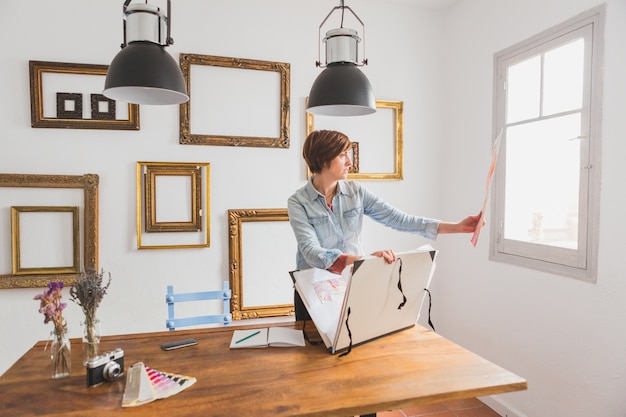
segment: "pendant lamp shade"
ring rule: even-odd
[[[135,41],[123,48],[114,58],[109,67],[105,82],[104,95],[112,99],[130,103],[153,105],[168,105],[184,103],[189,99],[186,92],[185,82],[179,66],[172,56],[166,52],[162,46],[148,41]]]
[[[371,114],[376,112],[376,101],[372,86],[366,76],[358,67],[367,64],[367,59],[359,60],[359,49],[358,45],[361,41],[357,31],[343,26],[345,10],[349,11],[364,28],[364,24],[350,8],[344,5],[344,1],[342,0],[339,6],[333,8],[319,27],[318,42],[322,28],[334,11],[341,10],[341,26],[327,32],[323,40],[326,47],[325,61],[326,65],[322,65],[319,59],[319,42],[318,46],[318,56],[317,67],[326,67],[318,76],[312,86],[308,97],[307,112],[318,115],[331,116],[357,116]]]
[[[167,16],[156,6],[148,4],[130,4],[131,0],[125,0],[123,5],[124,25],[124,42],[121,50],[113,59],[108,69],[103,94],[108,98],[134,104],[157,105],[170,105],[183,103],[189,100],[186,89],[185,81],[179,66],[172,56],[165,51],[165,47],[174,43],[170,35],[171,1],[167,0]]]
[[[368,79],[356,65],[351,63],[331,63],[317,77],[312,86],[309,94],[307,111],[313,114],[328,116],[354,116],[371,114],[376,111],[376,103],[373,89]]]

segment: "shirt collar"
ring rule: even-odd
[[[311,200],[315,200],[320,196],[325,197],[317,191],[313,185],[314,174],[308,181],[305,188],[308,196]],[[348,188],[343,180],[339,180],[338,183],[338,190],[337,194],[348,194],[349,189]]]

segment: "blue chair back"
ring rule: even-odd
[[[232,293],[229,287],[228,281],[223,281],[223,290],[219,291],[213,291],[175,294],[172,285],[167,286],[166,302],[168,306],[168,317],[166,321],[166,327],[171,331],[180,327],[209,324],[220,324],[229,325],[232,320],[232,316],[230,312],[230,301]],[[175,317],[174,307],[175,303],[186,302],[210,300],[219,300],[223,300],[223,314],[178,318]]]

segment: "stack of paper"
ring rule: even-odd
[[[192,377],[161,372],[157,371],[146,366],[142,362],[138,362],[130,367],[127,374],[126,385],[122,403],[122,407],[129,407],[141,405],[176,394],[192,385],[196,382],[196,378]]]

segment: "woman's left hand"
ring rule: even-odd
[[[440,222],[438,230],[438,234],[459,233],[472,233],[475,231],[476,227],[481,220],[482,215],[482,211],[477,215],[473,216],[469,216],[457,223],[444,222]],[[485,225],[485,222],[483,218],[481,227]]]
[[[472,233],[475,229],[480,221],[482,221],[481,227],[485,225],[484,219],[481,219],[482,215],[482,211],[477,215],[473,216],[469,216],[462,220],[459,224],[460,232]]]

